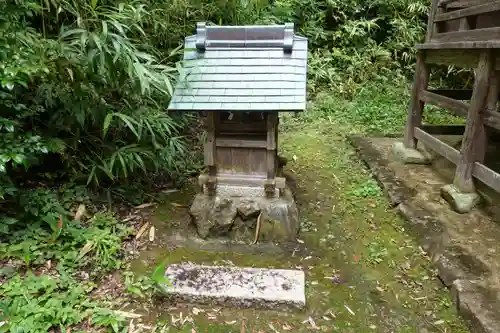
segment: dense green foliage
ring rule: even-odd
[[[199,164],[196,153],[186,148],[194,142],[187,130],[193,119],[186,115],[170,115],[165,112],[176,76],[182,39],[193,32],[196,21],[203,20],[218,24],[242,24],[295,22],[299,33],[310,39],[310,75],[309,86],[311,94],[326,88],[348,96],[367,81],[389,81],[397,77],[404,82],[404,75],[410,74],[413,61],[412,46],[421,39],[425,29],[426,2],[403,0],[359,0],[347,2],[332,0],[279,0],[272,2],[268,0],[196,1],[192,0],[149,2],[144,0],[124,2],[117,1],[49,0],[40,2],[32,0],[11,0],[0,3],[0,82],[1,86],[0,145],[0,210],[4,216],[14,216],[13,208],[19,205],[23,190],[43,185],[50,187],[62,183],[73,183],[105,189],[118,185],[134,186],[143,179],[150,180],[157,174],[179,181]],[[3,231],[16,220],[9,218],[2,223]]]
[[[0,331],[11,328],[14,332],[46,332],[53,326],[62,330],[90,316],[95,323],[118,330],[119,320],[96,304],[85,300],[84,294],[92,287],[75,279],[75,270],[89,267],[102,272],[121,267],[120,244],[130,233],[112,217],[103,214],[86,224],[73,220],[75,208],[80,204],[90,204],[94,193],[123,194],[131,201],[128,190],[158,178],[181,181],[200,167],[197,145],[196,119],[188,115],[172,115],[165,112],[177,75],[183,38],[194,32],[195,23],[202,20],[217,24],[258,24],[294,22],[300,34],[309,38],[310,46],[309,90],[312,96],[325,90],[346,97],[351,96],[367,82],[387,83],[404,82],[412,75],[414,45],[424,34],[428,0],[355,0],[347,2],[339,0],[148,0],[125,1],[107,0],[5,0],[0,3],[0,243],[0,264],[9,262],[24,267],[25,272],[51,261],[59,273],[49,278],[28,273],[11,279],[1,287],[0,311],[11,320]],[[385,127],[370,118],[371,113],[353,114],[345,109],[354,122],[371,123],[378,129]],[[400,126],[401,115],[397,115],[390,129]],[[0,277],[11,276],[11,272],[1,271]],[[391,117],[384,110],[378,118]]]

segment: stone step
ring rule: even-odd
[[[162,284],[162,289],[167,296],[177,300],[195,303],[244,308],[251,307],[278,310],[303,310],[305,306],[305,276],[303,271],[297,270],[229,267],[196,265],[190,263],[186,264],[172,264],[166,269],[165,276],[173,285]]]

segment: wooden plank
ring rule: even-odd
[[[441,0],[439,3],[440,6],[446,6],[447,9],[452,9],[465,8],[473,6],[482,5],[485,1],[483,0]],[[491,3],[492,0],[490,0]]]
[[[205,119],[205,128],[207,137],[204,149],[205,163],[206,166],[215,166],[215,148],[216,150],[215,141],[216,143],[215,136],[215,119],[216,113],[208,113]]]
[[[263,177],[247,177],[238,175],[220,174],[217,177],[217,183],[219,184],[239,186],[263,187],[268,179]],[[281,189],[285,188],[286,183],[286,179],[283,177],[275,177],[273,180],[275,183],[276,188]],[[198,177],[198,181],[201,186],[206,184],[209,178],[208,174],[202,174]]]
[[[433,4],[432,11],[433,9],[432,17],[429,17],[429,21],[432,25],[429,25],[428,32],[426,38],[427,41],[430,41],[433,37],[435,35],[439,33],[443,30],[443,25],[438,22],[435,22],[434,19],[435,16],[443,13],[445,8],[437,6],[435,8]],[[437,4],[437,0],[436,0],[432,2]],[[428,33],[431,32],[431,34]]]
[[[482,124],[479,131],[477,141],[478,139],[477,147],[475,150],[475,161],[482,163],[484,163],[487,149],[488,147],[488,134],[487,130],[484,125],[485,123],[484,118],[489,114],[498,114],[497,109],[498,94],[499,88],[496,72],[492,70],[489,82],[489,87],[488,94],[486,98],[486,105],[485,109],[480,112],[480,120]]]
[[[433,105],[444,108],[451,111],[456,115],[466,118],[468,114],[469,104],[461,101],[455,100],[451,98],[433,93],[429,91],[423,91],[421,98],[425,103]],[[495,113],[487,110],[485,110],[485,116],[483,120],[484,124],[488,126],[496,129],[500,131],[500,113],[496,112]]]
[[[239,139],[217,138],[216,141],[216,146],[219,147],[223,147],[246,148],[262,148],[266,149],[267,147],[267,141],[265,140]]]
[[[461,68],[468,68],[472,69],[477,67],[479,56],[482,49],[469,48],[471,49],[452,49],[441,48],[437,49],[425,49],[425,60],[427,64],[452,65]],[[500,43],[498,43],[498,47],[494,50],[496,58],[496,69],[500,71]]]
[[[492,28],[476,29],[474,30],[439,33],[432,36],[431,43],[448,43],[453,42],[457,43],[470,42],[482,41],[487,43],[496,41],[500,41],[500,27],[494,27]]]
[[[433,22],[439,22],[458,19],[469,16],[472,16],[480,14],[487,13],[500,10],[500,1],[492,2],[470,7],[463,9],[448,12],[436,15]]]
[[[404,143],[405,147],[415,149],[417,145],[417,141],[414,136],[413,128],[421,126],[422,118],[422,113],[424,109],[424,103],[419,96],[427,89],[430,74],[429,69],[425,61],[425,56],[423,52],[419,52],[417,55],[417,62],[415,72],[415,77],[411,94],[411,102],[408,111],[408,115],[404,138]]]
[[[472,89],[437,89],[429,90],[431,89],[427,90],[431,93],[437,94],[457,100],[470,100],[472,96]]]
[[[432,41],[428,43],[421,44],[417,44],[416,49],[429,50],[457,49],[496,49],[500,48],[500,41],[494,40],[490,40],[488,41],[469,41],[447,42],[440,42]],[[468,31],[474,31],[473,29]]]
[[[465,126],[463,125],[431,125],[427,124],[421,126],[421,129],[427,133],[431,135],[463,135],[463,134],[465,130]]]
[[[437,153],[456,165],[459,158],[460,152],[447,144],[418,128],[415,128],[415,137],[423,143],[424,143],[426,147],[433,150]],[[475,162],[472,175],[496,191],[500,193],[500,174],[497,173],[479,162]]]
[[[482,145],[484,144],[485,130],[481,112],[486,105],[489,89],[489,85],[493,69],[494,59],[491,51],[485,50],[481,55],[477,69],[473,92],[468,114],[467,119],[465,132],[462,141],[461,153],[458,161],[454,181],[455,186],[460,192],[469,193],[476,191],[473,179],[473,174],[474,164],[477,160],[476,151],[483,149]]]
[[[470,100],[472,97],[472,89],[435,89],[433,90],[428,90],[429,92],[448,97],[453,99],[460,100]],[[498,97],[500,100],[500,94],[499,92]]]
[[[277,117],[277,113],[267,113],[267,175],[268,179],[273,179],[276,175],[276,171],[277,161],[276,157],[277,153],[276,149],[277,149],[276,143]]]
[[[468,18],[466,17],[464,17],[460,19],[459,24],[459,31],[465,31],[470,29],[471,27],[471,25]]]
[[[266,122],[267,120],[267,149],[270,150],[275,150],[277,149],[276,142],[276,131],[277,117],[277,113],[272,112],[274,113],[269,113],[268,112]]]
[[[460,152],[437,138],[427,133],[419,128],[415,128],[414,133],[415,137],[423,143],[427,147],[433,150],[448,160],[456,165],[458,160]]]
[[[459,116],[466,117],[468,112],[469,106],[467,103],[450,98],[427,91],[423,91],[421,95],[421,100],[426,103],[440,107],[451,111],[455,114]]]

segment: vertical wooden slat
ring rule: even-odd
[[[460,19],[459,24],[459,30],[461,31],[465,31],[470,29],[470,27],[469,22],[467,17],[464,17]]]
[[[421,50],[417,55],[417,59],[415,71],[415,76],[411,94],[411,102],[408,111],[408,116],[404,139],[405,148],[411,148],[415,149],[417,146],[417,140],[414,136],[414,128],[421,126],[422,120],[422,115],[425,105],[420,96],[427,88],[429,79],[429,70],[428,66],[425,62],[425,51]]]
[[[205,164],[208,168],[208,172],[209,178],[207,184],[208,195],[214,195],[216,190],[216,180],[217,170],[215,162],[216,158],[216,138],[215,140],[216,124],[215,117],[220,115],[220,113],[208,112],[207,114],[205,126],[207,135],[207,140],[204,151],[205,155]]]
[[[267,127],[267,180],[264,187],[265,192],[267,196],[274,196],[275,191],[276,187],[275,180],[276,175],[277,155],[276,135],[277,125],[277,112],[269,112],[266,119]]]
[[[426,42],[430,42],[432,38],[432,36],[438,33],[439,33],[439,25],[436,23],[434,23],[434,16],[443,12],[443,8],[438,5],[439,0],[432,0],[432,3],[430,11],[428,17],[427,32],[425,40]]]
[[[216,143],[215,136],[215,120],[216,112],[208,112],[205,123],[205,127],[207,138],[205,145],[204,153],[205,161],[205,165],[209,167],[215,166],[215,148],[216,150],[215,143]]]
[[[268,113],[267,118],[267,179],[274,179],[276,175],[276,147],[277,149],[276,142],[276,123],[277,117],[276,113]]]
[[[454,185],[460,192],[471,193],[475,191],[475,188],[472,174],[474,165],[477,157],[476,153],[484,143],[484,125],[482,119],[482,110],[485,108],[490,89],[489,85],[494,65],[495,58],[492,50],[484,50],[481,54],[476,72],[476,76],[474,84],[473,93],[469,109],[466,126],[461,149],[454,180]]]

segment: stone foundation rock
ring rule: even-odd
[[[448,202],[453,209],[459,213],[465,213],[469,212],[479,204],[480,200],[479,194],[475,193],[463,193],[458,190],[454,185],[450,184],[442,187],[441,192],[442,197]]]
[[[392,148],[392,152],[402,161],[407,164],[430,164],[432,157],[428,152],[424,151],[420,151],[416,149],[406,148],[402,142],[395,142]]]
[[[280,197],[270,198],[259,196],[223,196],[219,194],[213,197],[202,193],[197,194],[191,207],[190,212],[200,237],[205,238],[225,236],[233,238],[253,239],[258,217],[261,213],[261,228],[259,234],[259,240],[266,241],[295,241],[299,228],[298,211],[291,191],[286,187],[282,192]]]

